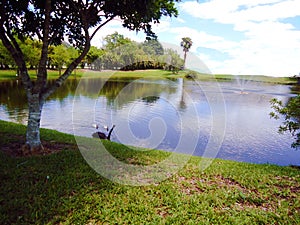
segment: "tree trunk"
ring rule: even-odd
[[[22,149],[24,155],[33,154],[33,153],[42,152],[44,151],[40,138],[40,123],[41,115],[43,104],[43,102],[40,97],[40,94],[36,93],[38,94],[27,93],[28,99],[28,105],[29,109],[28,120],[26,135],[26,142]]]
[[[187,51],[184,51],[184,63],[183,67],[185,70],[186,58]]]

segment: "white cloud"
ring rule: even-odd
[[[155,33],[158,33],[168,31],[170,28],[170,19],[164,19],[166,20],[161,20],[160,23],[152,24],[152,28]]]
[[[222,37],[208,34],[205,32],[186,27],[174,27],[176,28],[171,28],[167,31],[175,34],[174,38],[176,41],[176,43],[180,43],[183,36],[187,36],[192,37],[193,44],[191,50],[195,52],[198,47],[214,48],[218,48],[219,51],[226,51],[226,49],[230,49],[235,48],[237,44],[234,42],[226,40]]]
[[[179,23],[183,23],[182,24],[187,22],[183,19],[181,18],[179,18],[174,19]]]
[[[282,1],[272,5],[260,5],[243,10],[235,12],[234,11],[234,15],[240,20],[247,21],[275,21],[282,18],[287,18],[294,17],[298,15],[300,15],[299,11],[300,5],[300,1],[298,0],[294,0],[290,1]]]
[[[300,48],[298,39],[284,31],[292,27],[288,26],[281,26],[282,24],[274,22],[261,23],[261,27],[255,26],[255,29],[268,29],[267,35],[260,32],[249,32],[248,35],[256,38],[254,39],[246,39],[239,42],[230,41],[220,36],[213,35],[187,27],[173,27],[165,26],[156,33],[161,33],[160,37],[163,37],[164,31],[172,35],[172,39],[162,40],[176,44],[173,47],[177,46],[177,52],[182,55],[181,49],[177,43],[180,43],[182,37],[185,35],[192,37],[193,45],[190,51],[195,53],[198,47],[211,48],[226,54],[231,58],[222,62],[217,61],[210,56],[200,52],[197,55],[201,61],[205,63],[212,73],[252,74],[263,74],[277,76],[292,75],[286,72],[287,68],[292,68],[299,64],[298,63]],[[271,31],[278,31],[278,27],[282,28],[280,33],[275,33]],[[282,54],[282,52],[287,52],[291,58]],[[196,63],[192,62],[190,63],[194,65]]]
[[[289,76],[298,73],[300,69],[299,61],[300,57],[300,32],[291,24],[281,22],[281,19],[292,18],[296,16],[300,16],[300,0],[288,0],[284,1],[276,0],[213,0],[203,3],[198,3],[195,1],[191,1],[180,4],[180,9],[196,18],[209,19],[220,25],[225,24],[229,24],[233,25],[235,31],[244,32],[245,39],[234,42],[226,40],[222,37],[222,32],[219,36],[214,36],[198,31],[198,35],[192,31],[190,37],[202,37],[200,46],[214,49],[228,54],[232,58],[221,62],[217,61],[206,55],[208,65],[214,73],[231,73],[260,74],[284,76]]]
[[[195,1],[190,1],[180,4],[180,9],[184,11],[197,18],[206,19],[212,19],[217,22],[227,24],[236,24],[240,22],[249,21],[253,21],[276,20],[282,18],[294,17],[300,14],[299,10],[300,6],[300,0],[287,0],[285,1],[275,0],[212,0],[204,3],[199,3]]]

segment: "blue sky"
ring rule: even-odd
[[[183,1],[176,5],[180,13],[177,18],[162,18],[160,25],[154,25],[153,28],[158,37],[161,42],[174,45],[180,53],[181,52],[180,45],[181,38],[186,36],[191,37],[193,44],[191,50],[191,54],[198,57],[209,69],[213,73],[265,75],[274,76],[291,76],[300,73],[300,0],[208,0],[204,1],[199,0]],[[119,21],[115,20],[99,31],[93,43],[94,45],[101,46],[101,41],[103,37],[116,31],[136,41],[144,41],[145,36],[141,33],[131,32],[122,28]]]

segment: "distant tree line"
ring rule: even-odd
[[[103,48],[92,46],[81,64],[81,68],[87,68],[93,70],[116,70],[161,69],[169,70],[175,73],[182,67],[184,63],[177,52],[171,49],[164,49],[159,41],[155,40],[147,40],[142,43],[136,42],[116,32],[103,38]],[[80,53],[80,50],[77,50],[72,46],[64,42],[63,44],[55,46],[49,46],[49,52],[47,65],[49,69],[54,69],[58,70],[60,75],[63,68],[68,66]],[[41,53],[42,43],[37,40],[27,38],[24,40],[18,40],[26,61],[27,65],[30,69],[37,69]],[[16,68],[16,64],[9,53],[0,41],[0,69]]]

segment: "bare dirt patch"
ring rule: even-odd
[[[54,141],[42,141],[43,149],[44,147],[43,151],[42,151],[31,153],[24,155],[22,148],[23,148],[25,141],[24,136],[20,135],[10,135],[6,138],[9,139],[3,142],[5,143],[1,143],[0,150],[6,154],[13,157],[36,156],[34,155],[47,155],[59,152],[63,150],[70,149],[68,150],[77,149],[77,145],[73,144],[58,143]]]

